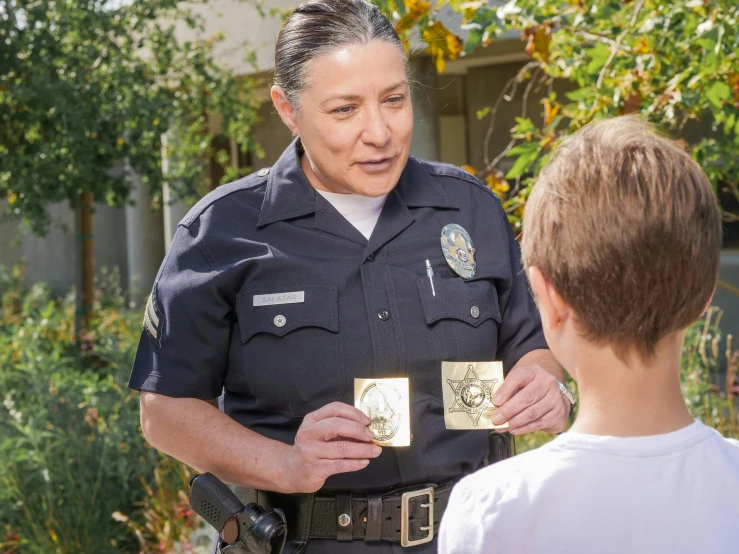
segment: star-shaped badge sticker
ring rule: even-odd
[[[447,379],[447,383],[452,389],[455,396],[453,404],[449,409],[450,413],[459,412],[465,412],[470,418],[476,427],[482,414],[487,411],[491,411],[496,408],[492,401],[493,391],[498,382],[498,379],[485,380],[481,380],[474,370],[474,366],[470,364],[464,379],[460,380]]]

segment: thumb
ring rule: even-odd
[[[502,405],[517,393],[521,389],[530,383],[535,378],[535,373],[529,366],[524,367],[514,367],[505,378],[503,383],[496,392],[493,399],[493,403],[498,407]]]

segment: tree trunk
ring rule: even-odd
[[[81,198],[81,226],[80,230],[81,250],[81,294],[82,301],[80,307],[81,320],[80,331],[82,333],[86,332],[89,328],[89,324],[91,319],[94,296],[94,267],[93,244],[93,204],[94,200],[92,192],[84,192]]]

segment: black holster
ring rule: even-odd
[[[506,432],[502,433],[495,431],[489,431],[489,453],[486,466],[511,457],[515,454],[515,441],[513,436]]]

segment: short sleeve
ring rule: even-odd
[[[485,508],[478,505],[478,500],[472,492],[463,481],[456,485],[452,492],[440,524],[438,544],[438,554],[479,554],[485,552],[492,552],[485,540],[485,530],[482,525],[482,519],[479,508]]]
[[[534,350],[548,348],[542,329],[540,315],[529,288],[529,284],[522,266],[520,248],[506,219],[504,226],[506,230],[512,276],[511,286],[507,289],[499,292],[499,300],[501,307],[501,324],[498,330],[498,357],[503,363],[505,372],[509,371],[525,354]]]
[[[209,400],[220,396],[225,379],[232,322],[232,310],[219,291],[216,279],[217,273],[212,270],[202,237],[188,227],[179,226],[170,248],[160,269],[145,309],[143,328],[128,386],[139,391],[147,391],[173,397],[188,397]]]

